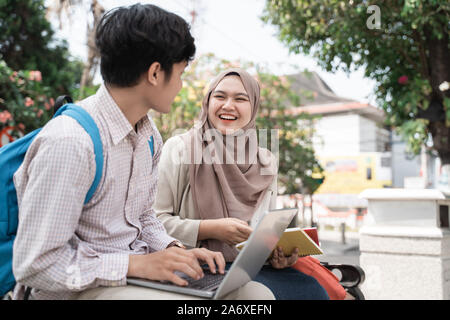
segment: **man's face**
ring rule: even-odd
[[[172,72],[169,79],[165,78],[168,76],[163,70],[161,73],[163,77],[162,81],[160,81],[158,90],[157,97],[154,97],[155,101],[153,108],[155,110],[162,113],[166,113],[170,112],[172,104],[176,96],[182,87],[182,82],[181,77],[187,65],[186,61],[173,64]]]

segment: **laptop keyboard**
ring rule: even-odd
[[[189,288],[201,290],[212,290],[217,288],[223,280],[226,274],[226,270],[224,274],[218,273],[214,274],[208,269],[203,269],[204,277],[198,280],[192,279],[187,275],[181,272],[175,272],[178,276],[188,281],[188,285],[185,287]]]

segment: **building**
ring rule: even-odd
[[[364,208],[368,205],[365,200],[358,197],[359,193],[368,188],[404,187],[405,177],[419,177],[421,164],[420,157],[410,158],[405,153],[405,143],[384,124],[384,112],[380,109],[369,104],[337,96],[315,72],[308,72],[288,76],[291,82],[291,87],[301,96],[301,105],[292,109],[292,113],[303,112],[319,116],[314,122],[315,135],[313,141],[316,155],[325,171],[325,180],[314,196],[314,201],[333,210],[343,211],[355,208]]]

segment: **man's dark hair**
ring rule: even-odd
[[[186,21],[177,15],[150,4],[144,5],[136,4],[129,7],[121,7],[110,10],[101,19],[96,30],[96,45],[101,57],[101,74],[106,83],[121,87],[129,87],[137,84],[142,74],[146,72],[152,63],[159,62],[168,80],[171,76],[173,64],[185,61],[189,62],[193,59],[195,52],[194,38],[190,34],[189,26]]]

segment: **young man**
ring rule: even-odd
[[[161,112],[169,112],[173,99],[182,87],[181,75],[195,52],[194,40],[185,21],[178,16],[151,5],[136,5],[126,8],[118,8],[107,13],[98,25],[96,36],[96,44],[101,56],[101,71],[104,83],[95,94],[79,103],[94,119],[99,129],[103,146],[104,163],[102,179],[93,198],[84,206],[84,199],[93,181],[96,169],[92,140],[73,118],[61,116],[49,122],[30,146],[23,163],[15,175],[15,182],[19,205],[19,225],[13,253],[13,269],[17,282],[14,292],[14,299],[22,299],[30,287],[30,299],[169,299],[190,297],[126,285],[127,276],[169,281],[181,285],[187,284],[173,272],[182,271],[195,279],[203,276],[199,261],[208,263],[213,272],[223,272],[225,263],[222,254],[204,249],[185,250],[175,238],[168,235],[152,210],[157,182],[157,167],[162,147],[161,136],[147,112],[151,109]],[[266,288],[251,282],[227,298],[251,299],[256,298],[270,299],[274,295]],[[153,156],[148,144],[152,138],[154,142]]]

